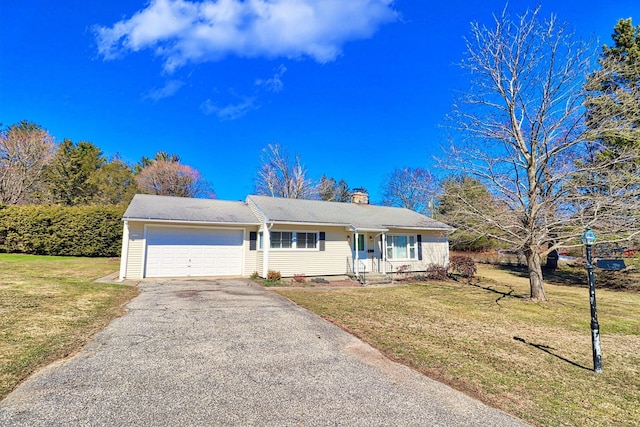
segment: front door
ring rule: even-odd
[[[367,249],[367,237],[366,233],[358,233],[356,238],[354,240],[352,249],[354,262],[355,264],[356,260],[356,254],[357,252],[358,266],[353,269],[359,272],[363,265],[368,266],[367,260],[368,256]],[[369,268],[366,269],[369,271]]]

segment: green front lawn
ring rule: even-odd
[[[462,281],[423,283],[393,287],[338,289],[276,289],[279,293],[322,316],[376,347],[391,358],[535,425],[568,426],[640,426],[640,294],[598,289],[597,295],[602,344],[604,372],[596,375],[592,370],[589,299],[587,289],[563,286],[546,285],[549,303],[528,302],[528,279],[503,269],[481,266],[478,273],[486,278],[472,285]]]
[[[97,283],[93,281],[119,269],[119,260],[103,258],[50,257],[26,255],[0,254],[0,363],[0,399],[4,397],[24,379],[39,368],[61,358],[74,354],[96,333],[124,311],[123,306],[138,293],[137,288],[129,286]]]

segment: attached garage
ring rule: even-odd
[[[221,229],[174,227],[147,227],[146,243],[145,277],[180,277],[225,276],[239,276],[243,274],[243,249],[244,231],[240,229]]]
[[[120,274],[120,279],[165,278],[226,276],[249,276],[256,268],[256,258],[255,237],[261,224],[247,203],[240,201],[225,201],[210,199],[198,199],[138,194],[132,200],[123,217],[123,241]]]

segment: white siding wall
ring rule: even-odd
[[[447,267],[449,262],[449,251],[448,238],[444,233],[423,231],[415,234],[421,234],[422,242],[422,260],[408,261],[397,261],[389,260],[395,272],[398,267],[405,265],[411,265],[411,271],[425,271],[430,264],[435,264]],[[411,234],[412,232],[397,230],[391,230],[389,234]]]
[[[283,277],[290,277],[297,274],[302,274],[308,276],[331,275],[344,275],[347,271],[347,258],[351,258],[351,251],[347,237],[349,233],[341,227],[331,227],[324,228],[309,226],[274,226],[271,231],[278,231],[325,232],[325,250],[277,249],[269,248],[269,269],[279,271]]]
[[[142,223],[129,221],[129,241],[127,258],[126,279],[138,279],[143,277],[143,258],[145,241],[144,238],[144,224]]]
[[[262,272],[263,266],[263,260],[264,252],[260,250],[259,249],[255,255],[256,257],[256,265],[255,272],[257,272],[259,276],[264,277],[266,277],[266,272]]]
[[[245,232],[244,251],[244,265],[243,276],[249,276],[253,273],[258,270],[258,261],[258,254],[259,252],[257,248],[258,242],[256,240],[256,250],[250,250],[250,232],[258,232],[259,226],[254,227],[247,227]]]

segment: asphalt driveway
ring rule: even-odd
[[[74,358],[48,367],[32,377],[0,403],[0,426],[112,426],[116,425],[161,426],[519,426],[521,422],[445,386],[384,358],[379,352],[331,324],[246,279],[142,282],[141,294],[128,304],[128,314],[114,321]]]

